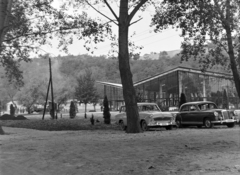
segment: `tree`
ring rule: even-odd
[[[104,109],[103,108],[103,113],[104,123],[106,124],[110,124],[111,122],[111,117],[108,101],[107,96],[104,97],[103,105]]]
[[[11,116],[15,116],[15,108],[12,103],[10,106],[10,114]]]
[[[27,108],[27,112],[30,113],[31,113],[34,105],[38,103],[40,104],[44,104],[45,94],[44,90],[44,84],[46,84],[42,81],[38,81],[32,82],[30,80],[30,82],[25,85],[27,86],[23,86],[19,92],[18,93],[17,97],[18,101],[22,104]]]
[[[157,12],[152,22],[156,27],[155,31],[157,32],[169,26],[174,26],[182,30],[182,36],[184,39],[181,52],[182,60],[187,60],[191,58],[198,58],[201,63],[204,63],[203,70],[217,64],[224,65],[228,64],[231,69],[236,89],[240,99],[240,76],[238,71],[240,64],[240,12],[240,5],[239,0],[198,0],[194,1],[190,0],[164,0],[162,4],[162,8],[156,8]]]
[[[118,5],[119,11],[119,17],[114,11],[110,4],[111,1],[105,0],[101,2],[106,5],[115,18],[112,19],[96,9],[93,5],[99,4],[101,1],[94,1],[86,0],[80,2],[84,2],[88,5],[94,9],[99,13],[108,19],[108,22],[104,23],[107,24],[112,23],[117,25],[118,29],[118,44],[117,42],[118,50],[118,58],[120,75],[123,89],[123,94],[126,107],[127,120],[128,126],[127,133],[139,133],[141,132],[140,128],[139,115],[137,106],[135,90],[133,86],[132,74],[131,71],[129,61],[131,53],[129,53],[129,45],[133,45],[131,41],[130,43],[128,37],[129,33],[129,27],[141,19],[140,17],[137,21],[132,21],[137,12],[146,8],[147,2],[151,3],[153,1],[147,0],[141,0],[137,1],[133,0],[130,1],[126,0],[120,0]],[[98,30],[98,28],[94,26],[94,30]],[[102,33],[97,31],[96,33]],[[115,4],[115,2],[112,3]]]
[[[74,101],[71,101],[70,106],[70,108],[69,113],[71,114],[69,114],[71,119],[75,118],[76,116],[76,107]]]
[[[77,100],[78,100],[85,105],[85,117],[86,119],[87,104],[90,103],[95,102],[98,97],[97,91],[95,87],[95,81],[92,77],[92,73],[90,69],[86,69],[85,72],[85,74],[81,75],[80,76],[76,78],[77,84],[75,88],[75,96]]]
[[[179,109],[181,106],[181,105],[187,102],[186,97],[184,93],[181,93],[179,104]]]

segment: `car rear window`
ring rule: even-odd
[[[185,105],[187,106],[183,106],[181,109],[181,111],[189,111],[189,106]]]
[[[138,106],[139,111],[159,111],[159,108],[155,105],[140,105],[142,106]]]
[[[217,109],[217,106],[215,104],[211,103],[205,103],[203,104],[199,104],[198,106],[201,111],[213,109]]]

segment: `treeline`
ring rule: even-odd
[[[115,58],[107,58],[103,56],[77,55],[79,56],[67,55],[69,56],[63,56],[52,58],[52,64],[53,86],[55,99],[58,104],[65,103],[69,99],[74,99],[74,92],[76,85],[76,79],[85,74],[87,69],[91,71],[92,78],[96,81],[103,81],[115,83],[121,83],[118,65],[118,60]],[[8,79],[5,78],[3,69],[0,69],[0,79],[1,77],[0,86],[1,90],[0,92],[2,105],[10,101],[18,101],[22,104],[30,109],[35,103],[44,104],[46,97],[47,89],[49,81],[49,60],[45,58],[36,58],[29,62],[21,62],[21,69],[23,73],[23,80],[24,84],[22,87],[18,87],[13,83],[9,83]],[[160,54],[159,58],[152,60],[150,57],[146,60],[139,59],[135,60],[130,60],[130,63],[134,82],[144,79],[179,66],[181,66],[199,69],[202,65],[196,60],[192,60],[181,62],[181,59],[179,55],[175,55],[174,57],[170,57],[165,54]],[[103,98],[103,86],[96,86],[100,98]],[[212,69],[212,71],[226,71],[220,66],[215,65]]]
[[[118,60],[115,58],[107,58],[103,56],[97,57],[86,55],[81,55],[77,56],[67,56],[55,58],[60,61],[60,66],[59,71],[63,74],[67,76],[75,76],[83,71],[84,69],[89,68],[91,69],[93,73],[94,79],[100,81],[104,81],[116,83],[121,83],[118,65]],[[191,68],[202,69],[201,63],[197,60],[181,61],[180,55],[176,55],[172,57],[160,54],[158,59],[151,60],[153,59],[149,58],[146,60],[142,59],[134,60],[130,60],[131,69],[133,76],[133,81],[135,82],[152,76],[160,73],[174,68],[178,66],[182,66]],[[229,71],[221,66],[215,66],[207,70],[216,71],[227,72]]]

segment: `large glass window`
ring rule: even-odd
[[[178,86],[178,81],[177,72],[173,72],[173,73],[168,74],[166,78],[166,90],[167,100],[168,106],[178,106],[178,97],[179,93]]]

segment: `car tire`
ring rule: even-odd
[[[213,126],[213,125],[210,119],[208,118],[207,117],[204,121],[204,126],[207,128],[212,128]]]
[[[125,131],[127,127],[125,126],[123,121],[121,120],[119,123],[120,129],[124,131]]]
[[[166,130],[172,130],[173,128],[172,124],[171,126],[166,126]]]
[[[182,126],[181,120],[180,119],[176,119],[176,126],[177,128],[181,128]]]
[[[149,129],[145,120],[144,119],[141,123],[141,125],[140,125],[143,132],[145,131],[149,131],[147,130]]]
[[[233,128],[235,125],[235,123],[231,123],[226,125],[228,126],[226,127]]]

